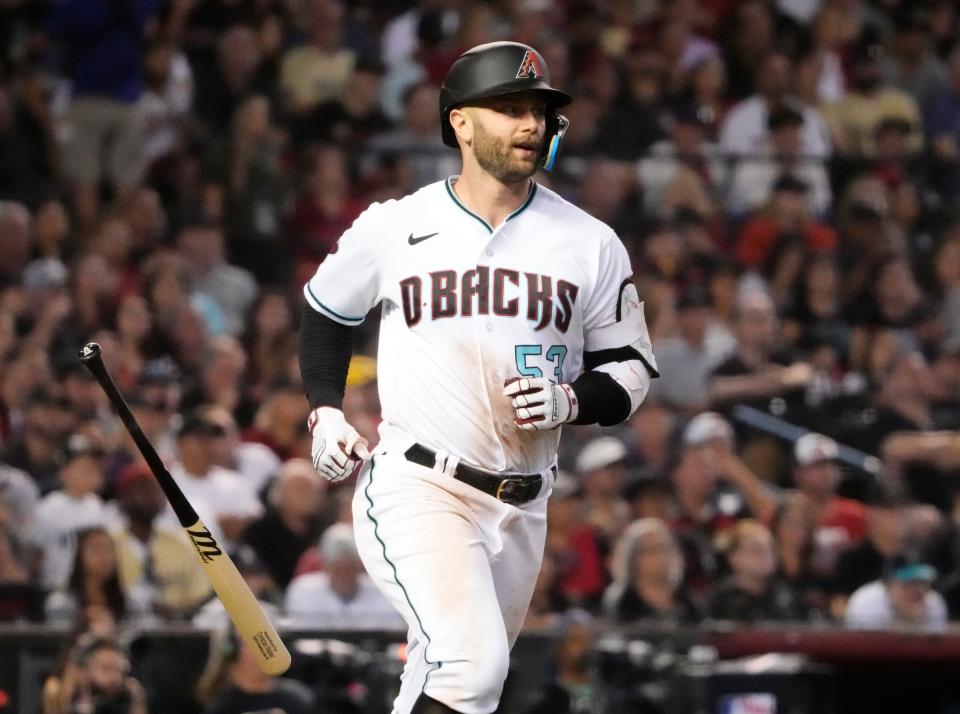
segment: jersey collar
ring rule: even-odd
[[[492,234],[495,230],[488,222],[473,212],[462,203],[453,189],[453,182],[459,176],[449,176],[445,183],[445,186],[448,194],[453,201],[459,208],[478,221]],[[508,215],[504,222],[510,221],[524,211],[532,202],[537,190],[537,183],[531,179],[529,192],[526,198],[520,206]]]

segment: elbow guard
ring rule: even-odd
[[[638,358],[625,361],[610,362],[596,367],[593,371],[606,374],[625,392],[629,399],[630,405],[629,413],[625,418],[632,416],[646,397],[651,385],[651,376],[645,364]]]

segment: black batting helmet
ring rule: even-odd
[[[546,169],[552,168],[559,143],[568,125],[567,119],[557,113],[556,109],[571,103],[571,96],[550,86],[549,72],[543,57],[531,47],[520,43],[502,41],[480,45],[469,50],[459,57],[449,69],[442,84],[439,101],[443,142],[450,147],[458,148],[456,137],[449,120],[450,111],[474,100],[532,91],[542,94],[547,102],[547,128],[543,164]]]

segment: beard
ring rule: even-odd
[[[506,142],[487,132],[479,121],[476,126],[473,142],[474,155],[481,168],[493,177],[505,184],[515,183],[527,179],[535,174],[539,165],[540,154],[530,158],[522,158],[515,155],[512,143]]]

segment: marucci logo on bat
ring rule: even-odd
[[[207,528],[203,530],[186,530],[192,542],[203,562],[212,562],[216,556],[222,555],[222,551],[219,547],[215,539]]]

